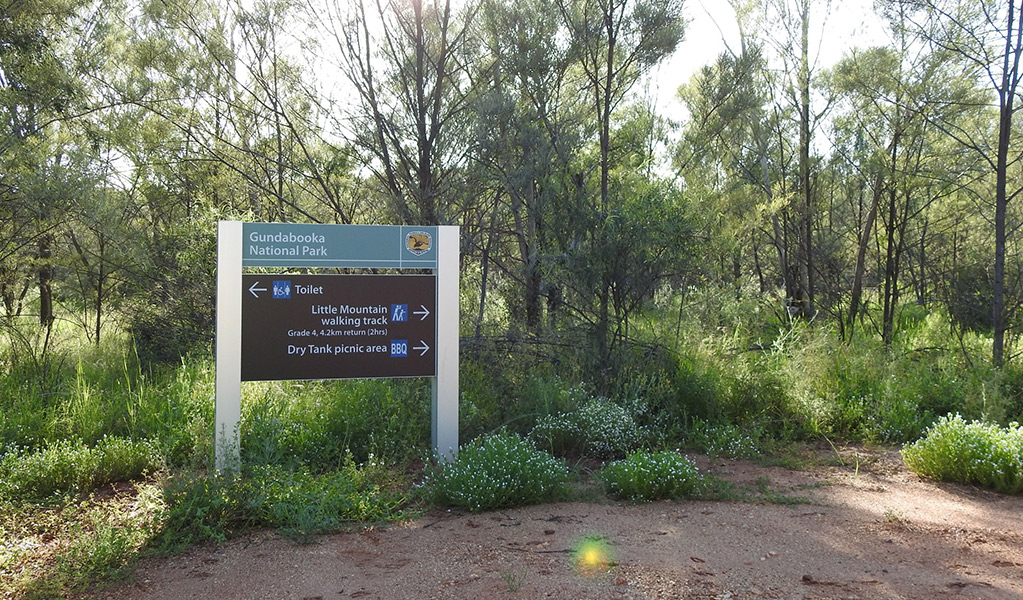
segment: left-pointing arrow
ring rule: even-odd
[[[420,342],[421,346],[417,346],[413,347],[413,350],[420,350],[421,352],[420,356],[424,356],[429,349],[430,349],[426,342],[421,340]]]
[[[258,298],[259,296],[257,292],[263,292],[268,291],[267,288],[256,287],[260,284],[257,280],[248,290],[254,297]]]

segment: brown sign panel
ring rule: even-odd
[[[326,379],[423,376],[436,376],[436,333],[435,318],[436,278],[432,276],[398,275],[306,275],[270,274],[266,275],[243,275],[241,377],[242,381]]]

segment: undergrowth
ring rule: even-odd
[[[665,451],[654,453],[642,451],[631,454],[622,460],[612,462],[603,467],[598,476],[610,496],[631,501],[649,501],[661,499],[680,499],[699,495],[705,488],[702,476],[694,463],[677,452]]]
[[[559,337],[474,343],[461,360],[460,423],[463,447],[455,462],[430,465],[422,486],[413,486],[410,476],[430,451],[429,383],[422,379],[321,382],[253,382],[243,385],[241,425],[242,472],[217,476],[212,472],[214,371],[212,356],[200,352],[171,365],[143,365],[124,338],[110,336],[97,345],[60,326],[46,342],[7,324],[0,347],[0,596],[49,598],[124,571],[139,554],[174,552],[200,540],[224,540],[255,527],[272,527],[301,543],[321,533],[407,518],[431,502],[478,511],[565,498],[570,473],[565,457],[580,465],[612,459],[596,476],[610,496],[625,498],[739,498],[743,494],[711,477],[700,477],[674,448],[752,460],[787,444],[828,440],[906,445],[903,453],[910,468],[930,477],[973,483],[1016,494],[1022,486],[1020,427],[1006,423],[1023,421],[1023,367],[1015,362],[996,370],[984,359],[990,340],[971,332],[953,336],[941,311],[916,309],[887,348],[861,323],[857,335],[843,337],[829,325],[785,319],[763,299],[702,298],[696,291],[682,308],[666,295],[647,314],[634,314],[610,374],[587,371],[593,360],[579,339]]]
[[[1003,428],[991,422],[972,421],[968,422],[957,414],[943,417],[926,431],[922,438],[904,448],[902,454],[906,465],[918,474],[940,480],[982,485],[1004,493],[1015,494],[1023,493],[1023,426],[1014,422]]]
[[[553,499],[564,493],[568,477],[568,469],[564,462],[535,447],[531,441],[512,433],[500,432],[479,438],[461,448],[456,459],[451,462],[442,462],[427,478],[422,486],[423,493],[434,502],[467,509],[476,512],[505,507],[533,504]]]

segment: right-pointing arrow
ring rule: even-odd
[[[420,321],[424,321],[426,317],[430,315],[430,312],[424,305],[420,305],[421,311],[415,311],[412,313],[416,315],[420,315]]]
[[[267,288],[262,288],[256,287],[259,285],[259,281],[255,281],[251,287],[247,290],[255,297],[258,298],[259,296],[256,292],[263,292],[268,291]]]
[[[421,352],[420,356],[424,356],[429,349],[430,349],[426,342],[421,340],[420,342],[421,346],[416,346],[411,349],[416,350],[421,350]]]

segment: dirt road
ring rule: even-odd
[[[744,489],[766,493],[766,501],[748,502],[558,503],[474,515],[436,511],[403,526],[323,536],[313,545],[300,545],[267,531],[216,546],[203,546],[176,557],[143,561],[131,582],[95,593],[94,597],[120,600],[255,599],[333,600],[338,599],[637,599],[660,598],[713,599],[1023,599],[1023,500],[969,487],[921,480],[903,467],[898,453],[848,450],[842,464],[797,471],[739,461],[698,459],[701,469],[737,483]],[[590,564],[581,564],[580,544],[587,539],[600,539]]]

